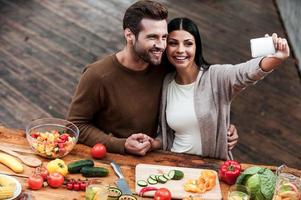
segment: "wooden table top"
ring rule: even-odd
[[[107,154],[104,159],[98,160],[94,160],[95,165],[105,167],[109,170],[109,176],[101,178],[99,178],[102,182],[113,185],[118,178],[111,167],[109,162],[114,161],[121,166],[122,171],[132,191],[135,191],[135,166],[140,163],[183,167],[200,168],[212,169],[217,170],[222,161],[213,159],[202,158],[198,156],[183,154],[179,154],[162,151],[149,152],[145,157],[128,155],[124,155],[108,153]],[[43,188],[37,191],[29,190],[27,187],[26,178],[16,177],[22,185],[23,190],[29,193],[38,200],[51,199],[69,200],[71,199],[75,200],[84,199],[84,192],[70,191],[63,187],[55,189],[48,187]],[[9,129],[2,126],[0,126],[0,145],[23,151],[40,158],[43,162],[44,167],[50,160],[43,158],[33,154],[26,139],[24,131],[20,130]],[[77,144],[73,150],[66,156],[62,159],[67,163],[77,160],[84,159],[92,159],[90,152],[91,148],[81,144]],[[230,186],[222,182],[220,182],[223,199],[225,199],[229,187]],[[34,169],[23,164],[24,168],[24,172],[21,174],[30,175]],[[301,176],[301,170],[291,168],[287,168],[287,171],[296,175]],[[3,172],[12,173],[11,170],[2,164],[0,164],[0,171]],[[81,175],[74,174],[66,176],[68,178],[83,178]],[[243,169],[253,166],[252,164],[242,164]],[[274,171],[277,168],[274,166],[262,166],[270,169]],[[149,199],[151,198],[146,198],[138,197],[138,199]]]

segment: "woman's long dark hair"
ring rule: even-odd
[[[168,33],[170,33],[173,31],[180,30],[184,30],[188,32],[192,35],[194,36],[195,41],[196,45],[195,60],[196,65],[201,68],[205,69],[205,70],[209,68],[210,64],[204,60],[202,52],[202,44],[200,34],[197,25],[191,20],[187,18],[173,18],[168,24]],[[165,52],[162,59],[163,68],[164,67],[169,71],[175,71],[175,67],[170,63]]]

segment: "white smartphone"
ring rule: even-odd
[[[257,57],[270,55],[275,53],[275,48],[272,37],[263,37],[261,38],[255,38],[250,40],[251,49],[251,53],[253,58]]]

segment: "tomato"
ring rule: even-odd
[[[99,143],[97,145],[96,143],[93,147],[91,151],[91,154],[93,158],[103,158],[105,155],[107,151],[106,152],[106,148],[103,144]]]
[[[44,167],[37,167],[35,170],[35,174],[40,175],[41,175],[44,181],[46,181],[48,174],[49,174],[47,169]]]
[[[51,173],[50,173],[47,178],[47,182],[51,187],[56,188],[60,187],[63,183],[64,181],[64,177],[61,173],[55,172]]]
[[[85,182],[80,182],[80,189],[83,191],[85,191],[87,186],[87,183]]]
[[[32,132],[31,137],[36,138],[40,135],[37,133],[33,133]]]
[[[69,190],[73,190],[73,183],[72,182],[68,182],[67,185],[67,189]]]
[[[75,191],[79,191],[80,189],[80,183],[77,182],[73,184],[73,188]]]
[[[27,183],[29,188],[34,190],[38,190],[38,189],[42,188],[43,184],[43,180],[42,176],[37,174],[34,174],[28,178]]]
[[[68,140],[69,136],[68,134],[62,134],[62,136],[61,134],[59,138],[65,142]]]
[[[154,199],[155,200],[171,200],[171,194],[169,190],[165,188],[161,188],[159,189],[155,192]]]

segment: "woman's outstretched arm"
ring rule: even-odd
[[[272,70],[278,67],[283,61],[289,57],[290,53],[290,51],[287,40],[284,38],[277,37],[277,33],[273,33],[272,37],[274,42],[276,53],[272,55],[270,55],[262,59],[260,66],[262,69],[263,70],[267,72]]]

